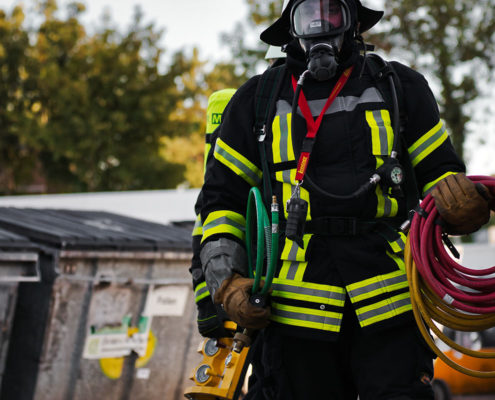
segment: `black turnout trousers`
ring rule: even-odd
[[[433,354],[422,337],[414,322],[371,333],[363,333],[347,298],[341,333],[336,341],[319,341],[283,335],[275,329],[267,328],[258,336],[256,353],[253,361],[254,371],[245,400],[356,400],[359,395],[359,400],[433,400],[434,396],[431,384],[433,373]]]

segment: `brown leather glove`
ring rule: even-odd
[[[268,325],[270,314],[269,308],[263,308],[255,306],[249,302],[250,295],[254,280],[253,279],[245,278],[236,273],[232,277],[223,281],[219,289],[215,292],[214,301],[218,304],[223,304],[225,310],[229,317],[243,328],[256,329],[264,328]]]
[[[493,197],[485,186],[479,183],[475,184],[464,174],[457,174],[455,175],[450,175],[438,182],[432,193],[436,207],[440,215],[446,223],[446,232],[455,235],[462,235],[472,233],[478,230],[489,221],[490,213],[490,205],[493,201]]]

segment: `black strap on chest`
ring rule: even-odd
[[[400,131],[399,156],[402,155],[401,162],[405,176],[405,186],[407,209],[411,210],[416,207],[420,199],[414,169],[408,154],[407,145],[404,136],[405,127],[407,123],[407,115],[404,100],[404,95],[400,79],[392,64],[386,61],[375,53],[366,54],[366,64],[370,71],[372,77],[375,81],[378,89],[383,97],[390,110],[394,110],[393,104],[395,96],[398,106],[398,115],[392,115],[392,120],[397,122],[394,127],[397,130],[396,125]],[[395,93],[392,93],[392,88],[388,81],[390,75],[393,79]]]
[[[286,66],[285,64],[267,69],[260,77],[257,86],[255,96],[255,121],[253,129],[258,145],[262,167],[263,175],[263,193],[265,205],[271,204],[272,189],[270,172],[266,155],[265,144],[265,140],[269,126],[267,126],[275,110],[276,100],[286,73]]]

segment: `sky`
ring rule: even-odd
[[[154,22],[157,28],[165,28],[162,45],[167,50],[166,54],[170,54],[174,51],[197,46],[203,59],[218,59],[227,55],[228,48],[220,46],[219,38],[220,32],[230,32],[234,29],[235,23],[246,18],[247,14],[246,0],[106,0],[76,0],[86,5],[86,11],[81,19],[88,28],[100,25],[101,17],[106,10],[114,22],[124,29],[131,23],[135,6],[139,4],[143,12],[145,22]],[[33,0],[0,0],[0,8],[10,10],[17,4],[23,3],[27,9],[33,4]],[[70,0],[58,0],[59,8],[63,10]]]
[[[185,50],[190,51],[194,46],[198,47],[201,60],[215,61],[228,57],[228,48],[220,43],[219,35],[223,32],[232,32],[236,23],[246,19],[248,10],[246,4],[246,0],[78,0],[86,5],[87,9],[83,16],[82,21],[90,31],[92,27],[101,25],[100,19],[106,10],[113,21],[124,30],[131,22],[135,6],[139,4],[143,12],[145,22],[154,22],[156,27],[165,29],[161,44],[166,50],[165,57],[178,50]],[[474,134],[470,136],[466,142],[465,155],[468,161],[468,174],[484,175],[495,174],[495,160],[490,149],[495,149],[495,103],[493,97],[471,108],[477,114],[476,123],[471,123],[470,128]],[[0,0],[0,8],[10,11],[15,4],[24,3],[26,7],[31,6],[35,0]],[[363,0],[364,5],[380,10],[383,0]],[[61,10],[71,0],[57,0]],[[480,145],[482,139],[486,144]],[[492,116],[487,120],[486,115]]]

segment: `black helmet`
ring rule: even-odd
[[[281,46],[287,44],[294,38],[293,33],[291,33],[291,11],[296,3],[301,3],[301,0],[290,0],[279,19],[262,32],[260,36],[261,40],[268,44],[276,46]],[[383,11],[376,11],[363,6],[360,0],[344,0],[350,10],[351,24],[350,29],[355,30],[358,23],[359,23],[358,33],[362,33],[368,30],[376,24],[383,16]]]

